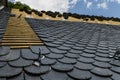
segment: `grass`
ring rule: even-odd
[[[22,17],[31,16],[33,18],[40,19],[44,19],[57,20],[63,20],[63,17],[59,17],[53,18],[47,15],[43,14],[43,15],[44,16],[40,17],[33,13],[30,15],[29,15],[24,12],[19,12],[19,10],[17,9],[12,9],[12,13],[15,13],[17,17],[18,16],[21,14],[22,14]],[[105,24],[118,25],[120,25],[120,22],[116,22],[111,20],[110,21],[102,20],[104,21],[99,21],[96,19],[93,21],[90,20],[90,19],[87,21],[82,20],[84,19],[78,19],[71,17],[69,17],[68,20],[65,21],[71,21],[75,22],[73,21],[78,22],[85,22],[92,23]]]

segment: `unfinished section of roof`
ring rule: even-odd
[[[120,26],[107,25],[95,24],[79,22],[56,21],[49,20],[31,19],[30,19],[26,19],[36,33],[38,37],[44,41],[45,45],[39,46],[30,46],[30,48],[24,49],[11,49],[7,46],[0,46],[0,80],[120,80],[120,63],[119,58],[115,58],[113,57],[116,51],[117,50],[115,49],[120,47]],[[0,12],[0,14],[5,17],[0,17],[0,29],[1,31],[0,36],[2,36],[5,30],[5,26],[7,22],[8,16],[5,15]]]
[[[18,16],[16,16],[12,11],[10,15],[10,13],[7,14],[11,16],[8,21],[6,29],[2,39],[2,41],[0,45],[3,46],[10,46],[10,48],[28,48],[29,46],[36,45],[43,45],[43,43],[35,33],[30,26],[22,16],[21,18],[22,14],[21,14]],[[3,15],[5,15],[4,13]]]

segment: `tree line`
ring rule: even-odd
[[[22,2],[11,3],[13,2],[8,2],[8,7],[13,8],[19,9],[19,11],[24,11],[28,14],[30,14],[34,13],[39,16],[43,16],[43,13],[47,15],[53,17],[51,18],[62,17],[65,19],[69,19],[67,18],[72,17],[79,19],[83,19],[84,21],[88,21],[90,19],[92,21],[94,21],[96,19],[100,21],[106,20],[109,21],[110,20],[120,22],[120,18],[114,17],[106,17],[102,16],[88,15],[83,15],[75,13],[68,13],[64,12],[64,13],[57,12],[47,11],[43,11],[45,10],[40,11],[33,9],[31,9],[28,5],[24,4],[20,3]]]

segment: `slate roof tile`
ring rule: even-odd
[[[94,66],[102,68],[109,68],[107,69],[111,68],[111,65],[109,63],[96,61],[93,63]]]
[[[81,54],[82,52],[83,51],[72,49],[68,52],[75,54]]]
[[[22,69],[20,68],[16,68],[12,67],[7,64],[8,65],[3,66],[5,67],[0,68],[0,77],[12,77],[17,75],[21,73],[22,71]]]
[[[37,54],[31,53],[33,52],[29,49],[22,49],[21,52],[21,56],[25,59],[31,60],[35,60],[39,58]],[[29,56],[28,54],[29,52]]]
[[[0,78],[0,80],[6,80],[6,78]]]
[[[6,62],[0,62],[0,68],[6,65],[8,63]]]
[[[99,76],[104,77],[109,77],[113,75],[112,73],[113,72],[108,69],[101,68],[97,67],[96,67],[92,69],[91,72]]]
[[[59,59],[65,57],[61,54],[49,53],[51,54],[46,55],[46,57],[53,59]]]
[[[111,60],[110,64],[112,64],[112,65],[120,67],[120,61],[118,60],[113,60],[115,59]]]
[[[67,51],[65,51],[55,48],[48,48],[52,51],[51,52],[58,54],[66,54]]]
[[[65,54],[66,57],[71,58],[79,58],[79,55],[77,54],[67,52],[69,53]]]
[[[67,51],[71,49],[70,47],[63,46],[59,46],[58,49],[62,50]]]
[[[27,74],[25,74],[25,80],[41,80],[40,76],[35,76]]]
[[[11,61],[16,60],[20,58],[20,49],[14,49],[10,50],[9,54],[2,56],[0,56],[0,61]]]
[[[113,76],[111,78],[114,80],[120,80],[120,74],[115,72],[113,72]]]
[[[73,69],[73,65],[69,64],[66,64],[58,62],[56,64],[52,66],[53,69],[57,71],[63,72],[67,72],[72,70]]]
[[[48,58],[45,58],[41,60],[41,64],[46,65],[52,65],[56,63],[56,60]]]
[[[120,68],[116,66],[112,66],[111,69],[113,71],[120,74]]]
[[[57,60],[59,61],[66,64],[75,64],[77,62],[76,59],[68,58],[69,57],[64,57],[64,58]]]
[[[10,48],[6,46],[2,46],[1,48],[0,46],[0,56],[6,55],[9,54]]]
[[[110,62],[112,60],[108,58],[99,57],[97,56],[96,55],[95,60],[103,62]]]
[[[22,73],[17,76],[13,76],[15,77],[8,78],[8,80],[24,80],[24,73]]]
[[[86,63],[89,63],[87,64],[92,63],[96,61],[92,58],[81,57],[77,59],[79,60],[78,61]]]
[[[64,73],[59,72],[51,70],[50,72],[46,74],[41,76],[42,79],[45,80],[57,80],[55,79],[60,80],[67,80],[69,77]]]
[[[48,66],[38,66],[32,65],[30,66],[24,68],[24,69],[27,73],[35,75],[38,75],[47,73],[50,69],[50,67]]]
[[[92,76],[91,80],[113,80],[111,78],[105,77],[101,77],[97,75],[92,74]]]
[[[10,61],[9,64],[10,65],[14,67],[25,67],[29,66],[33,64],[33,61],[32,60],[28,60],[24,59],[21,57],[19,59],[14,61]]]
[[[83,53],[79,55],[81,55],[81,56],[89,58],[94,58],[95,56],[95,54],[90,54],[92,53],[88,54],[90,53]]]
[[[93,64],[81,63],[83,62],[78,62],[74,65],[77,69],[84,70],[90,70],[94,68],[92,65]]]
[[[85,71],[74,68],[74,70],[70,72],[68,72],[68,75],[74,79],[79,80],[90,80],[91,78],[92,77],[90,72],[89,71]]]

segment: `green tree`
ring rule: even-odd
[[[26,8],[26,10],[31,10],[31,9],[28,5],[24,4],[22,4],[22,3],[18,1],[18,2],[15,3],[15,4],[11,2],[8,2],[8,7],[18,9],[22,9]]]

